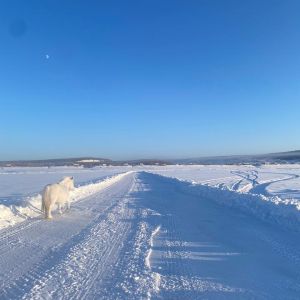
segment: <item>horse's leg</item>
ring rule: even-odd
[[[48,218],[51,219],[52,219],[52,206],[50,203],[48,211]]]
[[[61,203],[58,203],[58,209],[60,214],[62,214],[62,207]]]
[[[42,212],[45,212],[45,207],[44,198],[42,198],[41,209]]]
[[[50,204],[48,205],[46,205],[45,208],[45,217],[48,219],[52,219],[51,208],[52,210],[52,205]]]
[[[45,209],[44,214],[45,212],[45,218],[48,219],[49,217],[49,207],[46,206]]]
[[[67,204],[67,209],[70,210],[70,201],[68,199]]]

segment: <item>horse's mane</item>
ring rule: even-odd
[[[74,180],[72,176],[67,176],[65,177],[60,181],[57,183],[63,185],[68,186],[68,183],[72,182],[73,184],[73,180]]]
[[[58,182],[59,183],[61,183],[67,181],[73,181],[73,177],[71,176],[65,176],[63,179]]]

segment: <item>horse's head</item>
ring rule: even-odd
[[[66,176],[60,183],[64,185],[64,186],[70,190],[74,190],[74,177],[72,176]]]

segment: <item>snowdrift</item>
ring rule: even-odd
[[[41,215],[41,194],[38,194],[27,198],[24,206],[20,206],[12,205],[8,206],[0,204],[0,229],[10,226],[14,225],[27,219],[35,217]],[[78,187],[73,191],[71,193],[71,202],[74,202],[93,194],[117,182],[132,171],[122,173],[114,176],[108,177],[98,182],[84,185]]]
[[[202,184],[187,181],[161,175],[153,174],[156,176],[160,176],[177,183],[177,187],[183,192],[191,193],[198,197],[205,197],[205,198],[226,206],[241,210],[245,213],[250,214],[262,220],[288,228],[296,231],[300,231],[300,201],[296,199],[282,199],[277,196],[267,197],[260,194],[254,194],[231,190],[225,186],[219,187],[209,186]]]

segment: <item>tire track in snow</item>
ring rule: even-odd
[[[261,194],[267,196],[271,196],[271,195],[267,190],[268,186],[275,183],[285,181],[292,180],[300,177],[296,174],[284,173],[269,173],[271,174],[284,175],[288,177],[286,177],[277,179],[273,179],[261,182],[258,181],[258,175],[261,174],[265,174],[270,172],[262,172],[258,173],[258,171],[254,170],[249,172],[245,171],[231,171],[231,173],[238,176],[242,178],[241,180],[237,182],[232,186],[232,190],[240,192],[246,192],[254,194]],[[248,184],[241,185],[244,181],[248,182]]]
[[[159,283],[159,275],[151,270],[151,257],[154,235],[159,233],[159,226],[148,221],[156,213],[144,206],[143,200],[139,196],[140,193],[147,192],[147,185],[139,179],[139,175],[137,175],[136,183],[134,189],[132,190],[130,203],[134,208],[134,215],[132,221],[132,226],[126,242],[113,269],[109,278],[110,284],[103,290],[102,294],[99,294],[97,299],[112,299],[116,300],[131,299],[150,299],[152,295],[158,293]]]
[[[251,188],[249,191],[251,193],[258,194],[262,194],[268,196],[272,195],[267,191],[268,186],[269,186],[272,184],[280,182],[287,181],[294,179],[299,178],[299,175],[295,174],[281,173],[272,173],[275,174],[282,175],[286,175],[287,177],[279,179],[272,180],[264,182],[261,183],[256,186]]]
[[[198,299],[202,299],[202,296],[195,296],[200,293],[218,292],[222,292],[225,296],[218,296],[218,299],[228,299],[235,296],[230,294],[234,293],[238,294],[240,298],[242,294],[249,293],[242,289],[230,287],[222,283],[217,282],[211,278],[202,278],[196,275],[188,261],[193,257],[193,253],[189,251],[189,243],[185,239],[185,235],[181,231],[182,225],[178,220],[178,216],[173,214],[169,214],[165,223],[164,224],[164,235],[162,243],[159,246],[165,249],[162,253],[162,260],[166,262],[164,268],[166,274],[160,275],[160,294],[153,298],[161,299],[168,298],[180,300],[184,298]],[[216,256],[212,257],[212,253],[205,259],[218,261],[218,255],[223,255],[217,251],[215,251]],[[234,253],[227,253],[227,255],[237,255]],[[213,245],[208,245],[208,247],[216,247]]]

